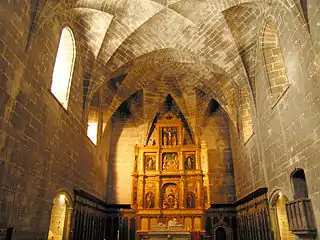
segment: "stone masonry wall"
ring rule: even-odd
[[[286,73],[289,84],[288,88],[283,91],[278,101],[272,96],[264,63],[261,41],[261,36],[258,42],[255,64],[255,88],[256,116],[253,120],[254,134],[247,143],[243,144],[237,130],[232,125],[231,132],[231,138],[233,153],[237,198],[244,196],[261,186],[268,186],[270,196],[274,190],[279,190],[283,192],[292,200],[292,188],[289,175],[297,168],[301,168],[305,170],[310,197],[312,201],[316,219],[320,219],[319,198],[320,186],[318,177],[320,173],[319,160],[319,138],[320,120],[319,107],[320,103],[319,94],[320,85],[319,44],[316,38],[311,39],[307,28],[295,14],[275,6],[265,13],[265,25],[271,18],[276,28]],[[320,18],[315,13],[313,21]],[[314,32],[312,36],[317,36]],[[320,224],[317,220],[318,228]]]
[[[319,177],[320,173],[319,158],[320,151],[319,144],[320,116],[319,112],[320,98],[319,99],[320,90],[319,79],[320,75],[319,60],[320,54],[318,42],[311,40],[306,27],[299,24],[293,13],[287,12],[285,13],[276,8],[267,14],[276,16],[275,21],[279,40],[282,51],[289,87],[283,94],[278,102],[274,102],[270,96],[270,90],[267,85],[267,78],[262,59],[261,46],[258,47],[256,71],[257,109],[257,115],[256,128],[260,137],[262,157],[265,169],[265,174],[270,195],[274,190],[279,189],[285,192],[291,201],[292,199],[292,189],[290,181],[290,174],[297,168],[302,168],[305,170],[309,192],[309,196],[313,203],[316,219],[320,219],[319,197],[320,190]],[[296,28],[296,32],[291,30]],[[318,220],[318,230],[320,225]]]
[[[71,88],[68,111],[64,109],[49,91],[52,77],[53,66],[62,28],[69,19],[53,19],[46,25],[41,27],[31,45],[26,48],[30,24],[29,5],[21,1],[21,5],[0,3],[7,11],[1,11],[0,28],[0,135],[0,228],[14,227],[14,233],[15,239],[45,239],[48,232],[52,202],[58,190],[62,189],[72,194],[72,190],[76,187],[81,188],[101,198],[105,196],[106,172],[105,160],[96,160],[95,147],[86,136],[86,122],[82,120],[82,81],[80,77],[82,68],[81,51],[79,42],[75,33],[78,54],[76,59]]]

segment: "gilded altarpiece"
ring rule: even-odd
[[[194,144],[190,139],[192,140],[191,133],[188,132],[184,122],[171,113],[168,113],[155,123],[145,146],[135,146],[135,157],[132,178],[132,208],[136,211],[137,223],[137,233],[142,233],[151,231],[154,227],[161,226],[168,226],[168,223],[174,219],[185,231],[192,232],[204,232],[204,210],[210,207],[208,174],[207,169],[207,150],[205,144]]]

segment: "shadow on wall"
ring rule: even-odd
[[[112,116],[111,121],[111,134],[110,149],[108,165],[107,190],[107,202],[111,204],[131,204],[131,195],[132,183],[131,174],[133,170],[134,154],[134,147],[137,142],[140,142],[140,127],[143,125],[142,103],[143,96],[141,90],[131,96],[128,100],[122,103]]]
[[[232,157],[230,141],[229,127],[227,114],[222,109],[216,101],[212,99],[209,104],[206,114],[203,130],[201,136],[201,141],[205,141],[208,146],[208,154],[210,178],[210,184],[212,185],[211,198],[212,202],[217,203],[233,203],[235,200],[235,190],[233,162]]]

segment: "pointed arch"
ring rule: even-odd
[[[181,120],[189,138],[191,143],[194,144],[194,135],[192,132],[191,128],[190,128],[184,115],[175,101],[171,94],[168,94],[162,106],[159,107],[159,111],[156,114],[152,122],[150,129],[149,129],[146,141],[147,146],[152,137],[155,127],[156,122],[161,119],[164,115],[170,112],[171,113]]]

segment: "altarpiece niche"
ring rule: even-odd
[[[136,211],[137,227],[137,232],[146,234],[157,226],[167,226],[170,221],[177,220],[184,230],[190,232],[197,231],[204,232],[204,212],[210,205],[209,182],[206,159],[207,159],[207,152],[206,145],[195,144],[186,122],[169,112],[155,121],[152,126],[148,135],[147,144],[143,146],[135,146],[135,151],[134,166],[132,176],[132,208]]]

